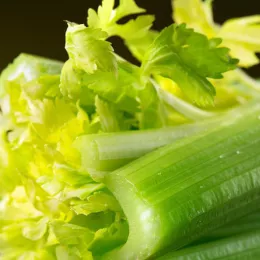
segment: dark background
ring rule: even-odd
[[[67,57],[64,47],[64,36],[66,28],[65,20],[81,23],[85,23],[89,6],[96,9],[102,0],[56,0],[48,1],[36,0],[32,1],[28,0],[0,0],[0,71],[21,52],[25,52],[66,61]],[[233,17],[238,17],[256,14],[260,14],[260,0],[214,0],[214,6],[215,22],[222,23],[227,19]],[[136,0],[137,3],[148,10],[148,13],[156,14],[156,22],[154,26],[155,29],[160,29],[171,23],[171,0]],[[113,45],[117,52],[123,56],[132,60],[130,55],[119,39],[114,38],[112,41]],[[250,73],[260,76],[260,66],[250,69]]]

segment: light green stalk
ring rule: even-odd
[[[103,259],[145,259],[163,250],[168,246],[174,249],[180,248],[201,237],[207,233],[233,220],[243,216],[260,207],[260,197],[260,106],[244,107],[244,116],[232,118],[227,121],[225,126],[221,125],[206,135],[197,136],[184,139],[153,152],[120,169],[105,176],[105,183],[119,201],[128,219],[130,231],[127,243],[120,248],[105,255]]]

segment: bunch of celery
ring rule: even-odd
[[[88,13],[87,26],[69,22],[66,34],[66,48],[69,58],[65,63],[22,53],[2,73],[0,79],[0,143],[0,258],[4,260],[19,259],[86,259],[182,259],[256,259],[260,257],[259,212],[254,213],[260,206],[260,84],[242,71],[239,67],[248,67],[259,63],[256,53],[260,51],[260,16],[255,16],[229,20],[222,27],[213,22],[211,1],[191,0],[173,0],[175,23],[160,32],[152,30],[153,16],[149,15],[132,0],[120,0],[118,7],[114,8],[114,0],[104,0],[97,11],[90,9]],[[115,35],[121,37],[131,52],[141,62],[140,66],[134,65],[117,55],[107,38]],[[122,25],[120,20],[130,15],[138,15]]]

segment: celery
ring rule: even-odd
[[[184,139],[157,150],[114,172],[105,175],[105,183],[119,201],[125,213],[129,223],[129,238],[124,246],[105,255],[103,259],[145,259],[164,249],[169,246],[174,249],[181,248],[211,231],[231,221],[239,218],[259,208],[260,203],[260,123],[259,119],[260,107],[256,106],[244,108],[244,117],[231,118],[225,127],[221,124],[209,133]]]
[[[242,259],[240,260],[247,259],[260,259],[260,228],[258,230],[240,235],[204,244],[192,247],[187,248],[167,254],[159,258],[158,260],[177,260],[204,259],[226,259],[230,260],[232,259],[237,260]]]
[[[146,10],[138,6],[135,0],[104,0],[97,10],[88,9],[87,25],[67,22],[65,48],[69,57],[65,63],[22,53],[0,74],[0,259],[96,260],[103,257],[107,259],[141,260],[160,255],[171,246],[176,250],[192,242],[199,243],[212,230],[241,217],[259,207],[260,167],[260,120],[260,105],[239,109],[229,113],[232,108],[249,102],[254,98],[259,100],[259,84],[236,68],[242,65],[246,67],[259,63],[256,53],[260,52],[260,42],[255,35],[260,35],[260,16],[247,17],[228,21],[223,27],[215,26],[211,14],[211,1],[195,0],[176,0],[175,16],[181,24],[172,24],[160,31],[153,31],[154,16],[145,14]],[[118,56],[109,40],[110,36],[119,36],[141,64],[137,66]],[[173,144],[154,152],[116,172],[111,171],[168,143]],[[93,135],[101,132],[124,132],[118,135]],[[218,231],[230,235],[231,225],[230,226]],[[72,146],[77,137],[80,153]],[[179,125],[196,120],[194,125]],[[212,238],[219,236],[211,232]]]
[[[238,109],[234,109],[224,115],[220,114],[212,118],[195,123],[157,129],[148,130],[130,131],[114,133],[103,133],[99,134],[83,135],[77,138],[75,145],[81,154],[83,167],[93,175],[97,175],[97,171],[102,176],[107,172],[118,169],[120,167],[152,151],[183,138],[200,133],[204,133],[222,124],[226,125],[230,118],[241,116],[243,116]]]
[[[81,152],[83,167],[90,172],[97,171],[105,172],[115,170],[124,165],[158,148],[185,137],[196,134],[196,133],[205,132],[217,126],[222,121],[220,116],[219,118],[210,119],[194,124],[187,124],[174,127],[170,127],[158,129],[134,131],[130,131],[115,133],[103,133],[99,134],[83,135],[77,138],[75,145],[80,152]]]
[[[227,237],[232,236],[243,233],[256,230],[256,229],[260,229],[260,211],[257,211],[244,217],[236,221],[227,224],[211,232],[206,237],[211,239]]]

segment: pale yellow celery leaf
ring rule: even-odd
[[[101,5],[98,7],[98,11],[96,12],[95,10],[91,9],[88,10],[88,24],[90,27],[99,28],[105,29],[110,23],[113,17],[113,10],[115,3],[115,1],[113,0],[103,0]]]
[[[88,184],[82,185],[81,187],[77,188],[69,187],[65,187],[63,191],[60,194],[59,198],[61,201],[65,201],[72,198],[78,198],[82,200],[84,200],[90,195],[94,192],[100,190],[105,187],[105,185],[101,183],[90,183]]]
[[[116,212],[121,212],[122,210],[116,199],[113,196],[102,191],[98,191],[88,197],[86,202],[83,202],[79,204],[74,205],[73,208],[77,214],[81,214],[88,215],[94,212],[99,212],[106,211],[110,210]]]
[[[121,19],[130,15],[143,13],[147,11],[136,4],[134,0],[120,0],[117,8],[113,9],[114,5],[114,0],[103,0],[102,5],[99,7],[97,12],[92,9],[89,9],[87,22],[89,27],[94,28],[100,28],[104,31],[108,33],[108,36],[118,36],[122,38],[127,46],[134,56],[142,61],[145,51],[152,42],[155,37],[156,33],[153,31],[151,29],[154,19],[154,15],[139,15],[136,19],[132,19],[123,24],[119,23],[120,19]]]
[[[173,18],[176,23],[185,23],[190,27],[201,33],[205,34],[210,37],[214,37],[216,32],[216,25],[214,24],[212,10],[212,0],[203,1],[199,0],[172,0],[172,2],[174,10],[173,14]]]
[[[214,23],[212,11],[212,0],[205,1],[201,0],[172,0],[174,9],[173,16],[174,20],[178,23],[185,23],[199,32],[206,34],[209,38],[218,37],[223,39],[222,45],[231,49],[231,56],[240,60],[239,66],[244,67],[250,67],[259,63],[259,60],[255,53],[260,52],[260,16],[256,15],[232,19],[227,20],[222,26]]]
[[[115,10],[115,14],[113,20],[116,21],[117,21],[123,17],[132,14],[136,14],[140,13],[145,12],[145,9],[139,7],[135,2],[135,0],[120,0],[120,4],[119,5]]]
[[[28,219],[26,220],[33,218],[38,218],[43,216],[42,212],[36,209],[35,208],[29,200],[23,186],[17,186],[12,193],[7,194],[1,201],[0,204],[0,222],[5,220],[6,221],[22,221]]]
[[[89,125],[89,119],[87,114],[79,107],[77,107],[78,111],[74,118],[73,118],[69,121],[61,128],[59,141],[57,145],[57,149],[63,156],[65,161],[69,162],[71,164],[76,167],[81,164],[80,163],[80,156],[77,150],[73,148],[73,143],[77,136],[83,134],[88,127]]]
[[[66,43],[65,47],[68,53],[69,57],[73,63],[74,67],[87,73],[91,74],[98,70],[105,72],[117,72],[117,64],[116,60],[111,43],[104,40],[109,36],[105,31],[103,31],[99,28],[93,28],[87,27],[82,24],[68,23],[68,28],[66,32]]]
[[[88,23],[89,27],[96,28],[100,28],[105,31],[110,30],[110,28],[114,26],[118,20],[119,20],[125,16],[132,14],[136,14],[141,13],[145,11],[143,8],[138,7],[134,0],[120,0],[119,6],[118,7],[114,9],[115,1],[113,0],[103,0],[102,3],[99,7],[97,12],[92,9],[89,9],[88,14]]]
[[[22,230],[22,233],[24,237],[33,241],[35,241],[41,239],[46,233],[47,232],[49,219],[46,217],[44,217],[39,220],[40,221],[26,223]]]
[[[241,67],[249,67],[255,65],[259,63],[259,58],[254,54],[260,52],[260,15],[254,15],[256,16],[243,17],[241,18],[231,19],[224,23],[220,28],[218,36],[224,39],[223,44],[224,44],[231,49],[231,54],[239,58]]]

